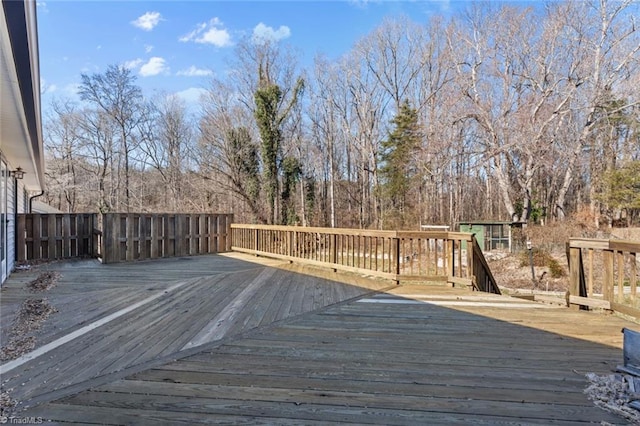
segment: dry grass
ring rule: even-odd
[[[528,225],[523,232],[523,239],[532,241],[534,258],[535,281],[532,277],[527,251],[516,254],[511,254],[501,259],[488,260],[489,265],[500,287],[518,289],[528,289],[558,291],[568,291],[568,264],[566,256],[566,243],[572,238],[612,238],[612,234],[633,237],[637,235],[631,230],[622,229],[608,230],[597,229],[594,225],[595,222],[587,211],[565,222],[551,223],[544,226],[538,225]],[[598,253],[594,260],[594,268],[593,273],[595,293],[601,292],[602,271],[601,260]],[[640,229],[637,234],[640,240]]]
[[[555,278],[552,275],[549,266],[534,266],[535,280],[532,277],[531,268],[528,262],[523,266],[520,255],[516,254],[510,254],[505,257],[493,260],[488,260],[489,266],[500,288],[519,289],[530,289],[550,291],[566,291],[568,288],[568,280],[566,276]],[[563,264],[563,258],[554,256],[553,259],[566,271],[566,257]]]

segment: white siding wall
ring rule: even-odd
[[[6,279],[8,271],[7,269],[6,254],[5,246],[7,241],[5,233],[6,229],[6,185],[7,179],[6,175],[8,170],[0,152],[0,285]]]
[[[16,180],[12,178],[8,178],[7,195],[7,205],[8,209],[7,216],[8,221],[7,234],[7,247],[8,251],[7,262],[7,269],[10,273],[13,269],[15,265],[15,257],[16,259],[15,246],[16,226],[15,215],[17,204],[15,194],[15,184]]]
[[[20,180],[16,180],[11,177],[5,177],[6,191],[2,195],[6,195],[6,207],[7,209],[5,219],[7,220],[6,225],[6,271],[8,276],[15,267],[16,259],[15,245],[16,235],[16,218],[15,213],[25,213],[28,207],[27,204],[28,197],[24,187]],[[0,203],[5,203],[4,197],[0,197]],[[7,170],[12,168],[8,165]],[[17,186],[17,198],[16,195],[16,184]]]

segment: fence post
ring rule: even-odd
[[[612,302],[613,300],[614,273],[614,258],[612,250],[603,250],[604,275],[603,292],[603,299]]]
[[[153,258],[157,258],[161,257],[160,252],[159,246],[160,248],[159,239],[160,229],[159,224],[160,220],[157,214],[152,214],[150,217],[150,222],[149,226],[150,226],[151,237],[150,256]]]
[[[629,253],[630,259],[630,286],[632,303],[635,303],[636,298],[637,284],[637,272],[636,253]]]
[[[578,296],[579,294],[580,274],[580,270],[579,270],[582,265],[580,265],[580,254],[581,248],[569,247],[569,268],[570,270],[569,275],[570,281],[569,290],[571,295]]]
[[[259,250],[259,231],[257,228],[253,230],[255,234],[254,237],[254,250],[257,251]]]
[[[285,231],[286,234],[288,234],[287,255],[287,256],[292,257],[294,252],[293,250],[296,231],[292,230],[290,231]],[[290,264],[294,261],[290,260]]]
[[[25,240],[27,231],[26,228],[26,218],[25,214],[19,214],[18,219],[16,231],[17,235],[17,260],[22,261],[27,260],[26,255],[26,242]]]
[[[474,258],[474,247],[476,243],[474,234],[472,235],[471,240],[467,242],[467,278],[473,279],[475,277]]]
[[[330,262],[334,264],[338,263],[337,262],[337,234],[333,233],[332,235],[331,233],[330,244]],[[334,268],[333,271],[337,273],[337,269]]]
[[[135,245],[135,238],[136,230],[134,226],[135,222],[133,214],[126,214],[126,260],[131,261],[136,258],[134,249]]]
[[[41,258],[46,259],[54,259],[57,257],[56,252],[56,237],[55,239],[56,231],[56,214],[52,214],[50,215],[46,215],[47,221],[47,248],[48,252],[46,257],[44,256]]]
[[[233,222],[233,214],[225,214],[226,230],[227,235],[226,240],[225,249],[227,252],[231,252],[231,248],[233,244],[233,231],[231,227],[231,226]]]
[[[102,213],[103,232],[103,236],[102,243],[103,241],[102,253],[103,263],[107,264],[113,262],[114,252],[118,243],[116,239],[117,237],[114,221],[115,214],[106,214]]]
[[[454,241],[448,237],[448,233],[446,242],[447,252],[446,256],[447,266],[447,274],[450,278],[454,276],[455,268],[455,248]]]
[[[615,251],[615,260],[617,264],[618,278],[618,296],[617,298],[619,303],[624,303],[624,252],[620,251]]]
[[[394,266],[396,278],[395,279],[396,284],[399,285],[400,283],[400,239],[397,235],[392,239],[393,243],[393,251],[395,264]]]

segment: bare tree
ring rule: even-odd
[[[69,212],[75,212],[78,206],[79,193],[82,189],[78,171],[79,153],[81,146],[81,141],[79,133],[79,121],[81,117],[75,107],[70,101],[61,101],[52,102],[52,112],[45,124],[45,146],[50,157],[47,162],[47,169],[46,174],[48,181],[48,198],[50,203],[56,205],[58,209]]]
[[[175,95],[163,95],[151,103],[147,104],[144,115],[145,119],[141,121],[142,134],[140,148],[145,155],[145,163],[151,165],[159,174],[164,192],[164,204],[172,211],[176,211],[182,205],[183,199],[184,174],[193,141],[193,125],[187,113],[185,102]]]
[[[135,77],[128,68],[122,66],[110,65],[104,73],[97,73],[92,75],[82,74],[79,92],[81,99],[90,103],[105,114],[117,124],[124,171],[124,203],[117,202],[119,208],[121,203],[127,212],[130,207],[130,178],[131,154],[137,147],[136,139],[132,136],[140,122],[140,110],[143,98],[141,90],[135,83]],[[118,181],[121,176],[118,172]]]

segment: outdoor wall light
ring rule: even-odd
[[[23,179],[25,173],[20,166],[17,169],[11,172],[12,176],[16,179]]]

